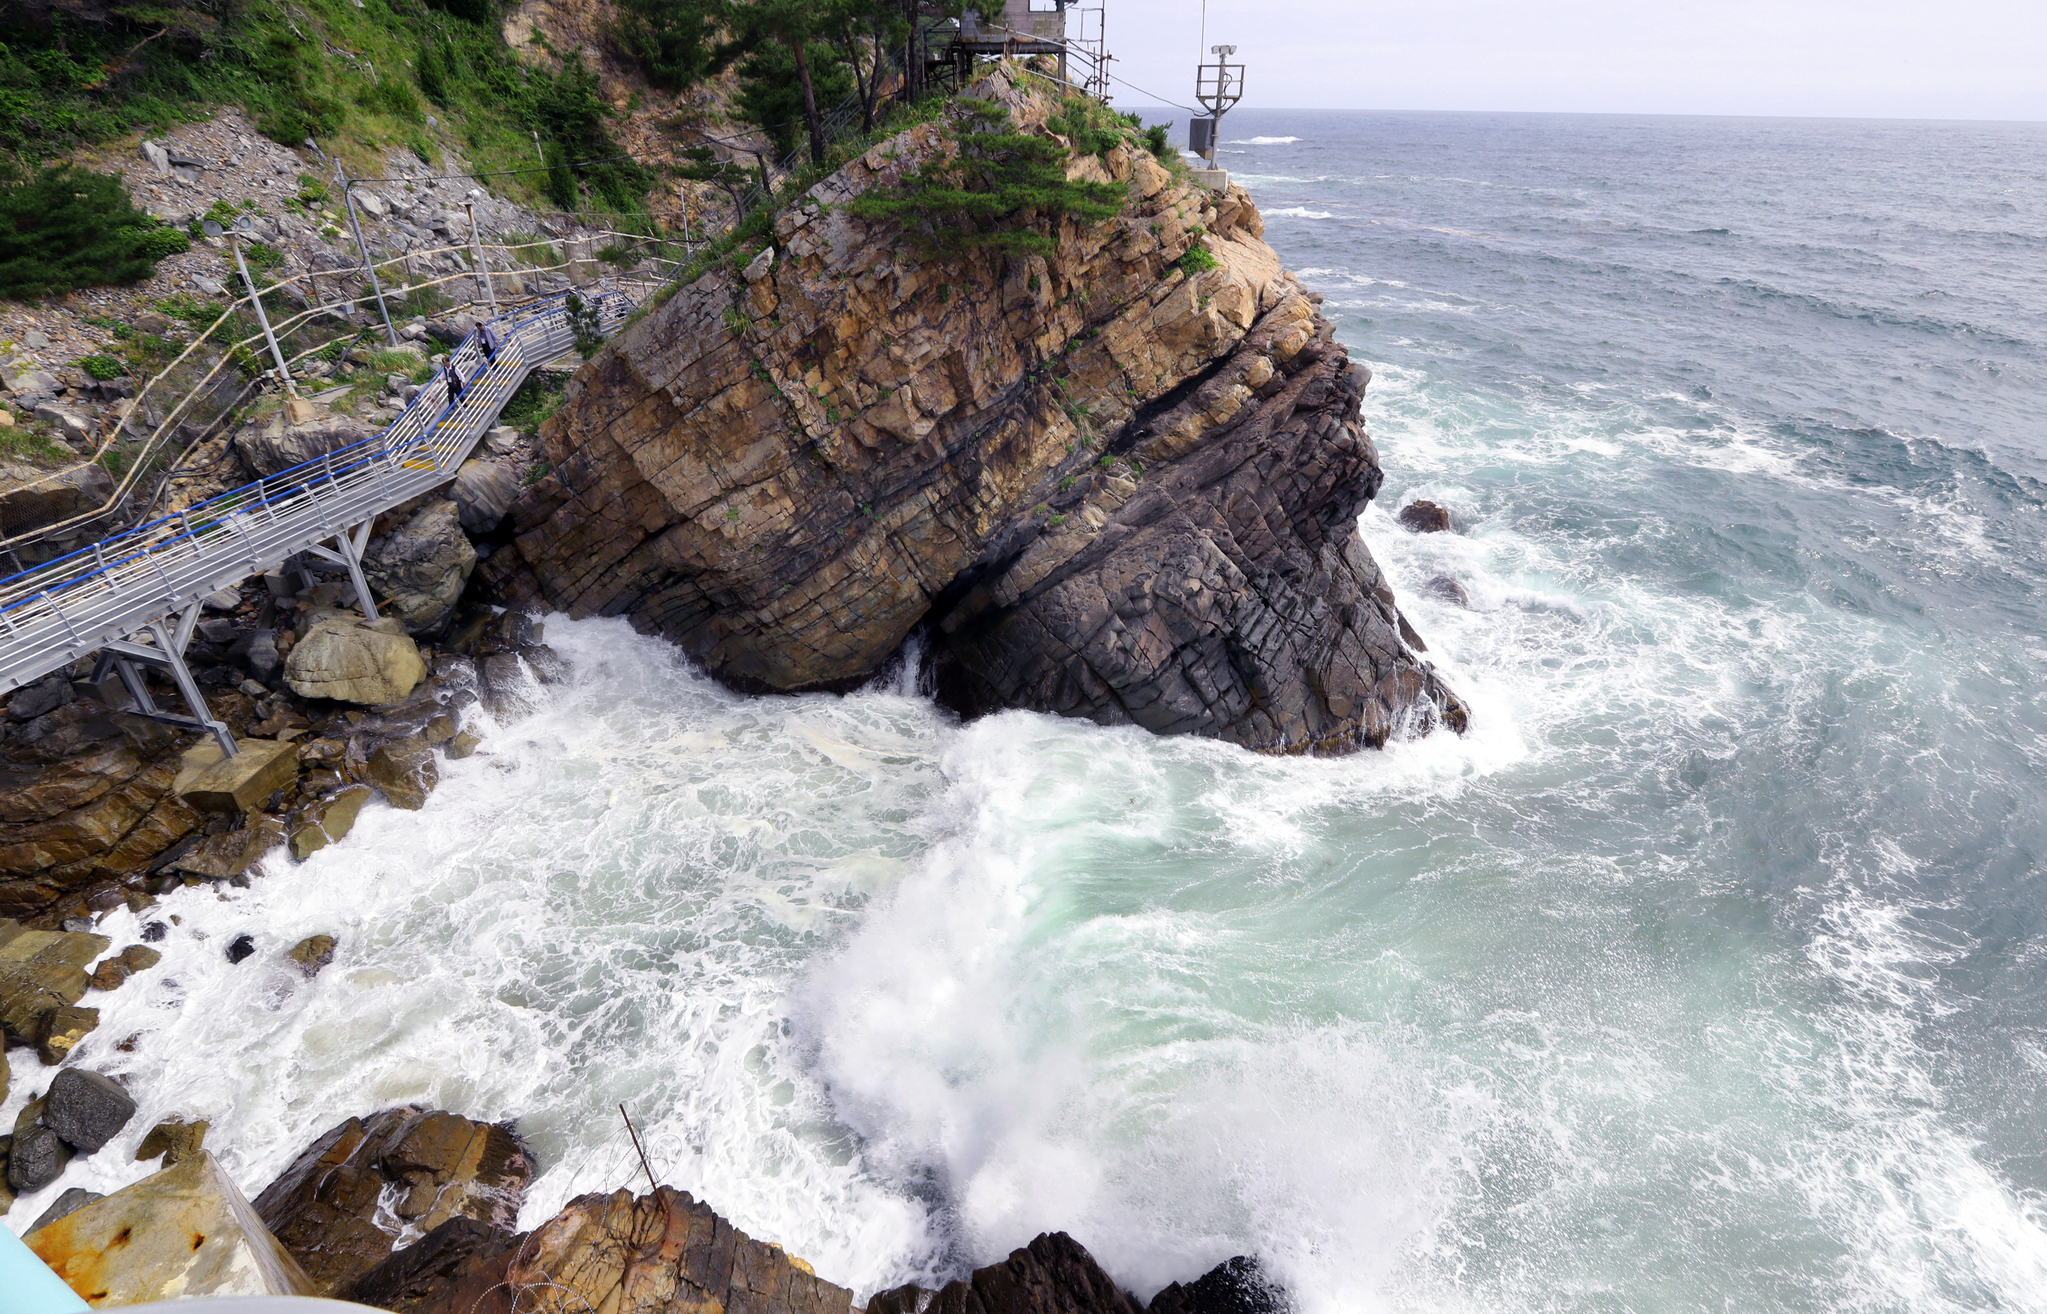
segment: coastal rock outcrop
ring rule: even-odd
[[[402,620],[388,618],[366,623],[358,616],[339,616],[319,621],[292,649],[285,663],[285,681],[296,693],[309,698],[325,698],[372,706],[398,703],[406,697],[427,673],[416,644],[404,633]]]
[[[530,1235],[496,1239],[459,1223],[444,1226],[356,1283],[350,1297],[405,1314],[578,1314],[590,1310],[629,1310],[641,1314],[700,1314],[707,1310],[747,1311],[751,1314],[849,1314],[853,1293],[815,1276],[809,1265],[772,1244],[751,1238],[685,1192],[662,1186],[655,1194],[637,1197],[625,1190],[580,1196]]]
[[[1129,134],[1067,166],[1070,177],[1127,185],[1128,205],[1109,223],[1055,222],[1049,254],[931,256],[891,223],[856,218],[848,204],[958,147],[944,120],[902,132],[821,182],[776,221],[772,246],[738,252],[626,329],[582,370],[542,437],[550,470],[512,506],[516,550],[496,552],[478,569],[509,604],[617,616],[675,641],[722,681],[746,691],[848,688],[875,676],[919,627],[931,632],[945,698],[968,713],[1012,706],[1224,739],[1265,752],[1342,751],[1441,723],[1462,729],[1466,710],[1424,660],[1354,522],[1382,478],[1357,412],[1365,381],[1306,292],[1280,266],[1242,189],[1218,195],[1176,177]],[[1007,66],[971,93],[1006,107],[1019,130],[1044,134],[1067,106]]]
[[[313,1295],[313,1284],[257,1218],[250,1205],[208,1153],[199,1150],[189,1158],[59,1218],[25,1237],[27,1247],[93,1306],[118,1306],[197,1296]]]
[[[371,589],[387,600],[384,607],[414,635],[438,629],[452,614],[477,559],[476,550],[465,533],[456,501],[441,499],[428,502],[398,526],[370,541],[362,566]]]
[[[255,1199],[255,1210],[323,1294],[337,1294],[389,1256],[401,1238],[410,1240],[457,1216],[508,1232],[535,1166],[532,1157],[507,1126],[475,1122],[451,1113],[402,1106],[364,1118],[351,1118],[323,1135]]]

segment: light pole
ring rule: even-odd
[[[340,159],[337,155],[334,162],[337,181],[343,184],[342,198],[345,210],[350,218],[352,231],[356,239],[365,270],[369,276],[387,333],[387,338],[394,351],[398,346],[398,339],[393,328],[374,265],[370,259],[350,193],[354,182],[347,179],[343,172]]]
[[[468,217],[473,249],[477,263],[479,274],[493,318],[497,317],[498,311],[493,287],[476,222],[473,201],[465,201],[465,209]]]
[[[271,329],[259,290],[249,274],[241,245],[235,238],[253,236],[253,220],[245,214],[235,222],[233,229],[225,229],[214,220],[204,220],[203,231],[210,237],[227,236],[243,283],[248,289],[265,339],[275,364],[278,377],[286,393],[285,410],[288,421],[294,424],[302,423],[313,418],[313,405],[298,395],[287,364]]]
[[[1216,62],[1200,64],[1197,73],[1197,98],[1210,114],[1191,119],[1189,125],[1189,148],[1204,160],[1210,177],[1204,180],[1219,190],[1227,186],[1227,174],[1216,181],[1215,157],[1221,117],[1241,99],[1244,85],[1244,65],[1227,62],[1237,49],[1234,45],[1219,45],[1210,48]]]

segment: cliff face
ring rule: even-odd
[[[514,507],[519,539],[482,568],[509,601],[589,615],[621,615],[680,644],[721,680],[754,691],[850,687],[874,675],[918,626],[930,627],[948,701],[970,712],[1012,706],[1221,737],[1263,751],[1341,751],[1444,720],[1461,730],[1465,711],[1426,665],[1354,523],[1381,481],[1375,453],[1357,418],[1367,372],[1350,364],[1308,295],[1280,268],[1247,195],[1184,187],[1133,142],[1075,160],[1070,175],[1129,183],[1131,204],[1107,224],[1058,223],[1050,256],[925,257],[892,226],[851,217],[845,202],[871,188],[891,186],[950,142],[942,124],[926,124],[882,144],[819,185],[777,223],[774,243],[737,276],[715,271],[678,292],[590,361],[542,437],[553,470]],[[1000,72],[975,93],[1008,106],[1017,124],[1040,131],[1057,102]]]

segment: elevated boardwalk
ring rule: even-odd
[[[378,435],[0,580],[0,692],[17,688],[96,650],[102,653],[97,679],[117,669],[142,715],[174,725],[207,730],[232,754],[232,738],[212,719],[182,660],[205,596],[306,553],[347,569],[366,618],[377,615],[359,561],[376,516],[450,480],[532,370],[575,346],[565,293],[509,311],[482,325],[448,354],[447,366],[421,389],[400,416]],[[192,715],[180,716],[155,707],[134,664],[164,666],[178,685]],[[635,302],[620,290],[585,293],[606,336],[620,328]]]

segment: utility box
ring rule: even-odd
[[[1212,158],[1216,145],[1217,118],[1212,117],[1195,117],[1189,121],[1189,148],[1192,152],[1205,158]]]

